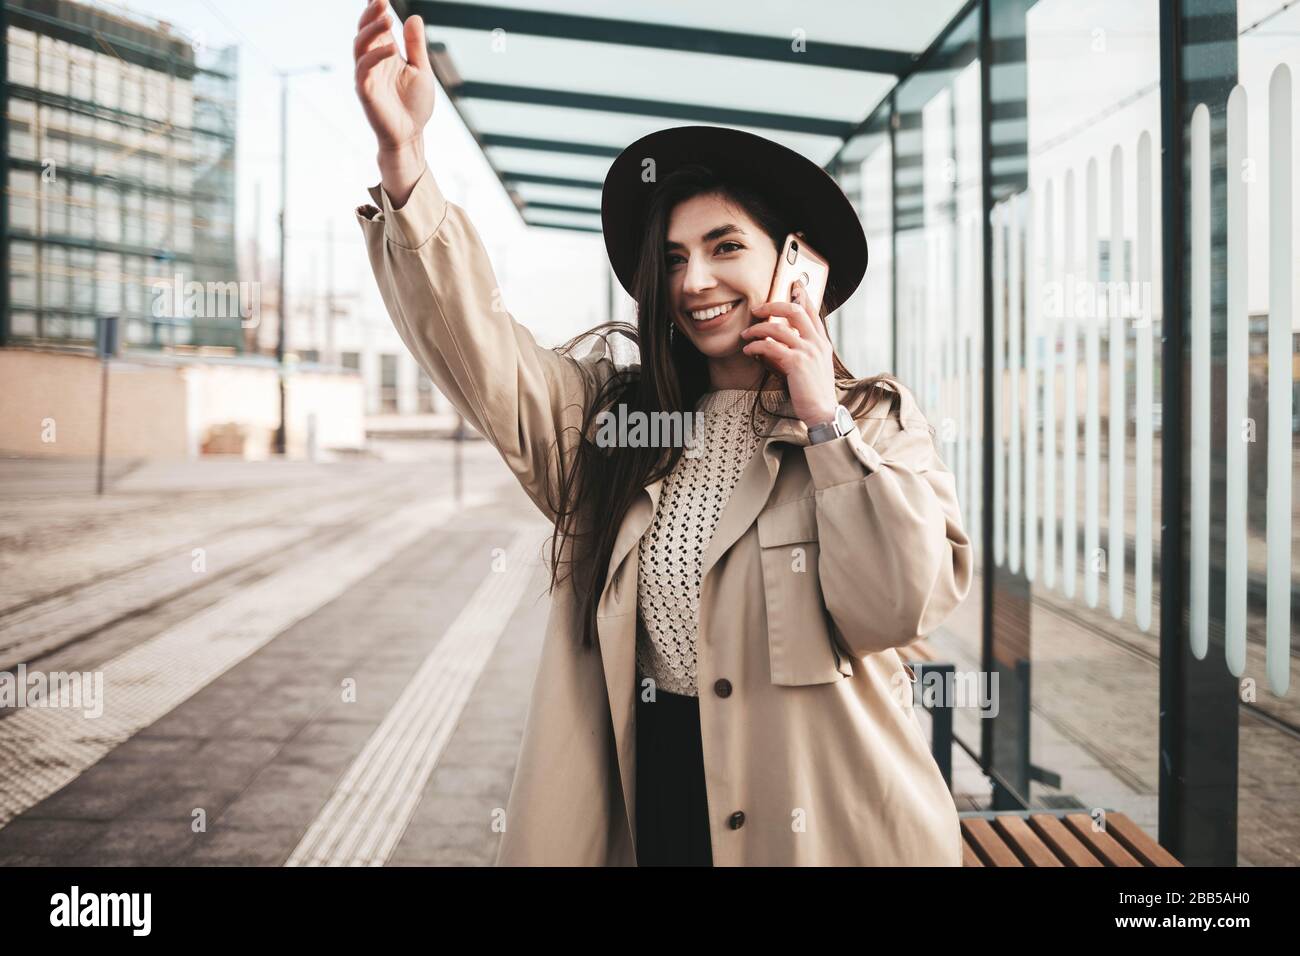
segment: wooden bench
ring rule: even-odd
[[[1180,862],[1123,812],[1105,809],[1104,830],[1094,829],[1092,816],[1082,809],[1002,811],[975,810],[959,811],[963,840],[964,867],[1000,866],[1183,866]],[[951,790],[952,784],[953,708],[942,703],[929,708],[932,724],[932,752]],[[953,664],[940,661],[924,637],[899,651],[915,682],[923,679],[926,670],[946,674],[954,670]]]
[[[1179,861],[1121,811],[1105,810],[1104,831],[1094,829],[1092,816],[1084,810],[988,811],[959,811],[963,840],[964,867],[1002,866],[1089,867],[1118,866],[1180,867]]]

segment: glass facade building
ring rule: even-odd
[[[959,708],[956,735],[989,777],[994,808],[1105,807],[1129,813],[1188,865],[1300,863],[1300,699],[1295,688],[1297,415],[1296,389],[1300,211],[1296,190],[1296,77],[1300,70],[1300,6],[1275,0],[991,0],[967,5],[829,166],[861,210],[873,257],[864,286],[836,317],[832,332],[848,367],[863,374],[890,367],[914,390],[957,481],[965,524],[977,546],[978,576],[970,598],[933,642],[959,667],[996,674],[1000,705],[994,718]]]
[[[123,346],[140,348],[216,346],[242,351],[241,310],[234,237],[237,48],[207,49],[163,26],[103,7],[57,0],[9,0],[4,4],[6,137],[3,149],[7,202],[2,226],[7,270],[0,342],[77,348],[94,344],[98,319],[118,315]]]

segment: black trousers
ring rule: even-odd
[[[712,866],[708,808],[700,730],[698,698],[657,690],[654,702],[643,701],[638,682],[636,718],[636,800],[637,860],[639,866]]]

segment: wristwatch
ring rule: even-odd
[[[851,414],[844,405],[840,404],[836,406],[833,418],[827,422],[814,425],[808,428],[808,435],[810,444],[815,444],[835,439],[851,432],[855,427],[855,423]]]

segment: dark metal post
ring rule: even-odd
[[[7,121],[0,123],[0,348],[8,344],[10,323],[9,278],[10,261],[9,248],[8,191],[9,158],[8,125]],[[4,116],[8,116],[7,47],[7,3],[0,2],[0,54],[0,102],[3,106]],[[41,284],[38,276],[37,286]]]
[[[898,281],[898,250],[897,246],[898,224],[898,189],[896,129],[898,120],[896,89],[890,93],[888,104],[888,118],[887,122],[890,163],[891,186],[890,191],[891,219],[890,226],[891,264],[891,296],[890,311],[891,333],[891,367],[895,375],[901,377],[902,371],[899,367],[898,329],[898,300],[899,296]]]
[[[118,351],[118,320],[116,316],[101,316],[97,323],[96,347],[101,359],[101,406],[97,468],[96,495],[103,495],[106,439],[107,409],[110,359]]]
[[[457,410],[456,417],[456,426],[453,438],[453,475],[454,499],[458,506],[462,503],[463,473],[463,443],[465,439],[465,423],[463,415]]]
[[[1200,277],[1190,275],[1189,186],[1185,176],[1190,105],[1203,101],[1210,111],[1211,257],[1217,264],[1211,278],[1211,404],[1222,408],[1226,286],[1222,256],[1226,243],[1225,193],[1227,177],[1237,172],[1225,168],[1226,98],[1238,80],[1236,3],[1231,0],[1216,0],[1190,5],[1178,0],[1160,0],[1162,233],[1162,470],[1158,833],[1160,843],[1187,866],[1236,866],[1238,850],[1239,687],[1224,662],[1223,430],[1213,428],[1211,444],[1211,555],[1209,579],[1194,586],[1210,588],[1210,629],[1207,656],[1197,661],[1189,645],[1190,568],[1188,558],[1188,362],[1187,338],[1191,319],[1186,286]]]
[[[995,574],[993,562],[994,548],[994,457],[993,408],[995,389],[1002,384],[993,381],[994,360],[992,254],[992,181],[990,135],[992,126],[991,83],[990,0],[981,0],[979,7],[978,52],[980,67],[981,263],[983,343],[982,410],[983,431],[981,469],[981,562],[982,608],[981,612],[982,668],[990,675],[994,670],[994,628]],[[981,720],[980,765],[987,772],[992,763],[994,729],[991,721]]]

